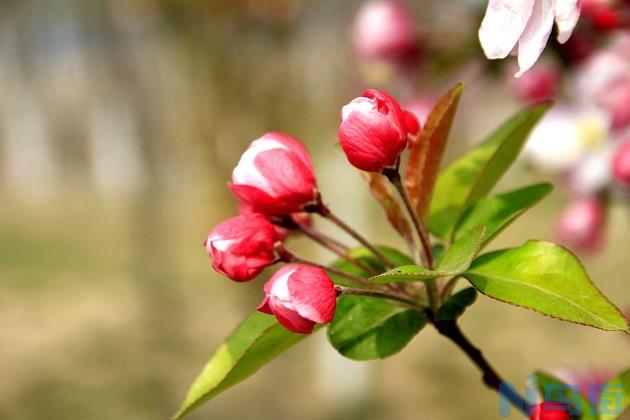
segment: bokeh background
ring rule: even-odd
[[[349,28],[360,1],[236,0],[4,0],[0,1],[0,337],[0,419],[165,419],[175,412],[189,385],[217,345],[260,300],[262,280],[235,285],[212,271],[202,243],[209,229],[234,213],[236,203],[224,186],[235,164],[249,142],[268,130],[284,131],[299,137],[312,151],[320,187],[326,201],[346,219],[380,244],[400,245],[358,176],[335,146],[340,107],[366,87],[366,78],[349,45]],[[271,363],[247,382],[223,394],[192,415],[190,419],[499,419],[497,396],[483,387],[478,372],[458,350],[427,327],[401,354],[381,362],[357,363],[344,360],[329,347],[320,332]],[[527,376],[537,369],[619,370],[630,365],[629,337],[565,323],[483,298],[462,319],[463,328],[506,378],[522,389]],[[457,75],[468,83],[446,161],[490,132],[519,106],[499,85],[488,80],[474,67]],[[611,208],[607,244],[603,252],[584,260],[597,285],[620,306],[630,306],[627,265],[630,229],[628,208]],[[474,35],[480,19],[465,1],[411,2],[419,24],[433,44],[447,49],[456,42],[469,42],[472,54],[479,54]],[[566,199],[559,190],[503,233],[493,246],[518,245],[528,238],[550,238],[553,217]],[[433,73],[414,86],[399,84],[390,88],[402,100],[412,98],[417,88],[438,92],[457,80]],[[523,164],[514,167],[498,190],[547,179]],[[333,257],[297,238],[290,245],[304,255],[327,263]],[[333,227],[318,221],[322,228],[334,234]]]

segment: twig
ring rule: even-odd
[[[397,190],[403,201],[409,215],[413,223],[421,244],[423,252],[421,256],[422,261],[429,270],[433,270],[433,260],[429,236],[424,225],[419,219],[414,208],[412,206],[405,188],[404,188],[399,171],[399,160],[394,168],[387,168],[382,170],[383,175],[385,175]],[[433,311],[437,310],[439,303],[439,295],[435,280],[429,280],[425,282],[430,305]]]
[[[373,275],[378,274],[375,270],[360,261],[350,257],[347,253],[336,247],[336,243],[328,241],[329,238],[325,237],[322,233],[310,228],[305,227],[300,225],[298,229],[306,236],[329,250],[345,261],[359,268],[368,274]]]
[[[364,246],[377,258],[386,266],[390,268],[394,268],[397,265],[390,260],[380,251],[366,239],[355,230],[339,218],[322,202],[319,196],[316,203],[304,209],[305,211],[317,213],[335,224]]]
[[[470,342],[463,334],[455,320],[449,320],[447,321],[441,321],[433,322],[439,333],[448,338],[459,347],[478,368],[482,373],[482,380],[486,386],[498,392],[504,397],[509,400],[512,405],[527,417],[529,417],[530,406],[524,398],[505,381],[499,375],[484,357],[481,351]]]
[[[370,289],[372,290],[364,289],[355,289],[342,286],[338,285],[335,285],[335,289],[339,295],[352,295],[374,297],[382,298],[396,301],[401,302],[419,309],[424,309],[418,302],[410,298],[389,292],[384,291],[380,290]]]

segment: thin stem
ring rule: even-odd
[[[372,287],[374,286],[365,279],[342,270],[336,268],[330,267],[325,266],[311,261],[300,258],[294,255],[290,254],[290,256],[283,256],[282,259],[286,262],[292,262],[305,264],[320,268],[326,271],[340,276],[365,286]]]
[[[434,323],[439,333],[448,338],[459,347],[478,368],[482,373],[482,380],[486,386],[498,392],[504,397],[509,400],[512,405],[526,416],[529,417],[530,406],[524,398],[505,381],[499,375],[484,357],[481,351],[470,342],[460,329],[455,320],[449,320],[447,321],[439,321]]]
[[[327,235],[322,232],[311,227],[307,227],[300,224],[300,230],[308,235],[309,234],[316,235],[331,246],[336,248],[339,252],[346,253],[352,249],[350,247],[342,243],[336,239]]]
[[[360,261],[348,256],[346,252],[335,246],[336,244],[329,241],[327,237],[320,232],[313,229],[302,226],[298,228],[304,235],[326,248],[344,260],[371,275],[378,274],[375,270]]]
[[[326,206],[319,200],[309,211],[315,212],[332,222],[347,233],[364,246],[387,267],[393,268],[397,265],[390,260],[380,251],[366,239],[355,230],[339,218]]]
[[[423,254],[422,259],[428,269],[433,270],[433,262],[430,241],[426,230],[420,221],[409,199],[407,192],[403,185],[398,168],[389,170],[385,169],[384,168],[383,173],[397,190],[405,206],[420,240],[422,246]]]
[[[413,223],[421,244],[423,252],[421,256],[422,261],[429,270],[433,270],[434,266],[429,236],[424,225],[419,219],[414,208],[412,206],[405,188],[404,188],[399,171],[399,162],[397,162],[396,167],[391,169],[383,169],[382,173],[386,176],[399,193],[410,217]],[[439,304],[439,293],[436,285],[435,280],[429,280],[425,282],[431,309],[435,312]]]
[[[441,292],[440,296],[442,301],[446,300],[451,294],[456,285],[458,280],[461,276],[454,276],[449,279],[446,283]]]
[[[382,298],[396,301],[401,302],[414,307],[424,309],[424,308],[420,306],[418,302],[410,298],[389,292],[384,291],[380,290],[370,289],[372,290],[364,289],[355,289],[342,286],[338,285],[335,285],[335,289],[339,295],[352,295],[374,297]]]

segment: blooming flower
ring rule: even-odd
[[[349,162],[356,167],[364,171],[375,172],[394,165],[407,144],[408,127],[402,110],[397,101],[386,93],[375,89],[370,89],[363,92],[362,96],[354,99],[342,108],[342,120],[338,133],[341,146]],[[409,130],[417,129],[410,125]]]
[[[386,60],[395,59],[404,59],[418,50],[418,38],[415,23],[410,11],[402,4],[397,1],[387,0],[376,0],[366,2],[358,12],[353,28],[353,42],[358,55],[362,58]]]
[[[243,202],[250,205],[257,211],[267,215],[282,214],[282,215],[301,211],[305,205],[314,201],[317,193],[315,177],[309,153],[303,145],[296,139],[288,135],[277,132],[272,132],[264,135],[252,143],[242,156],[232,175],[232,181],[228,185],[233,194]]]
[[[320,323],[330,323],[333,319],[336,306],[336,294],[333,283],[324,270],[316,267],[300,264],[288,264],[277,271],[264,286],[265,298],[258,308],[260,312],[275,315],[279,323],[291,331],[297,333],[308,334],[312,332],[315,324]]]
[[[256,213],[249,213],[230,218],[219,225],[210,233],[204,244],[212,261],[213,269],[235,281],[241,282],[250,280],[256,276],[266,267],[274,262],[277,257],[274,248],[276,243],[279,239],[276,229],[263,215]]]
[[[489,0],[485,15],[479,30],[479,38],[486,57],[490,59],[505,58],[513,49],[517,49],[520,70],[514,76],[519,77],[536,63],[544,48],[550,35],[555,20],[558,31],[557,41],[563,44],[569,39],[578,20],[580,12],[578,0]]]
[[[562,212],[557,221],[555,231],[560,242],[575,250],[586,251],[595,251],[601,246],[606,222],[606,212],[604,204],[598,199],[590,197],[584,197],[572,203]]]
[[[532,407],[530,414],[530,420],[570,420],[570,414],[565,405],[559,402],[546,401]]]

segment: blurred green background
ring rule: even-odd
[[[213,273],[202,243],[209,229],[234,213],[235,201],[224,187],[235,164],[249,142],[267,131],[285,131],[302,139],[312,151],[321,190],[327,203],[377,242],[400,246],[358,176],[335,146],[340,107],[366,87],[348,44],[349,27],[360,1],[214,0],[1,0],[0,11],[0,295],[0,419],[165,419],[175,412],[188,387],[215,347],[261,299],[263,278],[247,284],[235,284]],[[321,332],[270,364],[250,380],[218,397],[189,418],[194,419],[499,419],[497,396],[483,387],[478,372],[458,350],[427,327],[400,355],[383,361],[366,363],[347,362],[329,348]],[[617,370],[630,365],[629,337],[564,323],[482,298],[461,320],[465,330],[506,378],[522,389],[527,375],[538,369]],[[453,134],[447,160],[492,129],[517,108],[491,81],[463,75],[468,85]],[[630,229],[628,209],[612,208],[607,247],[599,256],[584,260],[596,284],[620,306],[630,306],[627,265]],[[420,27],[438,44],[471,37],[478,22],[466,18],[459,1],[414,2]],[[549,238],[553,217],[565,199],[558,191],[501,235],[495,246],[518,245],[528,238]],[[454,81],[437,75],[412,86],[394,85],[391,89],[402,101],[423,92],[438,92]],[[517,164],[499,189],[546,179]],[[303,254],[327,263],[333,257],[298,238],[289,245]],[[333,227],[317,221],[324,230],[334,233]],[[436,13],[437,4],[450,14]]]

